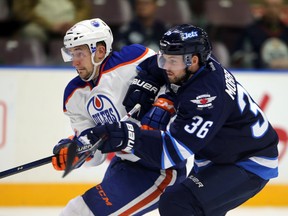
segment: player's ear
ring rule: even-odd
[[[199,63],[199,57],[197,55],[193,55],[191,61],[192,65],[198,65]]]
[[[190,71],[195,72],[199,69],[199,57],[197,55],[193,55],[191,58],[191,66],[189,68]]]
[[[94,61],[97,62],[103,60],[105,57],[106,52],[106,48],[105,45],[101,44],[97,44],[96,49],[95,55],[94,57]]]
[[[105,58],[106,50],[106,49],[105,45],[99,43],[99,44],[96,45],[96,49],[94,57],[94,62],[97,62],[95,63],[99,62]]]
[[[98,57],[101,59],[105,57],[106,51],[106,47],[104,45],[100,44],[98,46],[97,44],[96,52],[98,53]]]

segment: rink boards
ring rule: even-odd
[[[52,154],[52,149],[57,141],[72,134],[68,119],[62,112],[62,97],[65,86],[76,74],[74,70],[69,68],[0,68],[0,171],[46,157]],[[278,132],[280,140],[279,149],[280,154],[279,169],[279,177],[271,182],[261,193],[249,201],[246,205],[259,205],[288,206],[288,157],[287,153],[288,133],[288,116],[287,112],[288,102],[287,98],[288,86],[288,71],[232,71],[242,84],[251,94],[255,101],[260,105],[271,122]],[[82,193],[100,181],[109,162],[108,160],[102,165],[91,169],[83,168],[74,171],[63,179],[62,173],[54,170],[51,163],[10,177],[0,179],[0,189],[1,193],[0,206],[34,205],[45,206],[64,205],[71,198]]]

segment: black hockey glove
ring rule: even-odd
[[[126,122],[118,122],[110,123],[112,124],[107,123],[103,125],[94,127],[87,135],[87,137],[90,141],[90,143],[94,143],[98,141],[100,136],[101,137],[105,136],[107,137],[103,144],[98,148],[102,153],[107,153],[111,152],[124,151],[128,153],[132,152],[133,147],[137,140],[140,135],[140,129],[137,124],[136,124],[132,122],[128,121]]]
[[[160,95],[153,105],[149,112],[145,114],[141,121],[142,129],[149,130],[159,129],[162,130],[166,130],[166,127],[169,122],[171,117],[175,112],[174,106],[173,99],[171,96],[164,94]]]
[[[129,112],[138,102],[141,106],[141,110],[136,114],[138,115],[133,115],[132,117],[138,120],[141,120],[145,113],[147,113],[150,109],[151,108],[157,94],[158,94],[160,87],[156,84],[150,81],[147,81],[143,80],[137,76],[133,81],[128,90],[124,99],[123,104],[125,107],[127,112]]]

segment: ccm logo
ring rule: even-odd
[[[134,85],[136,85],[141,87],[145,89],[154,93],[155,94],[157,94],[158,90],[158,88],[149,83],[146,82],[142,80],[140,80],[136,78],[132,81],[133,86]]]

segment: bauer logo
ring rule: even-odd
[[[189,178],[188,179],[192,180],[192,182],[194,182],[198,187],[199,188],[205,187],[204,186],[204,184],[196,177],[192,175],[191,175],[187,177]]]
[[[94,121],[97,126],[97,124],[112,123],[118,121],[120,121],[120,116],[117,110],[111,100],[107,97],[103,95],[95,95],[88,101],[87,106],[87,111]]]
[[[151,84],[139,79],[135,78],[132,82],[132,85],[136,85],[143,88],[144,89],[148,90],[149,92],[153,92],[155,94],[159,93],[158,92],[158,88],[154,86]]]

